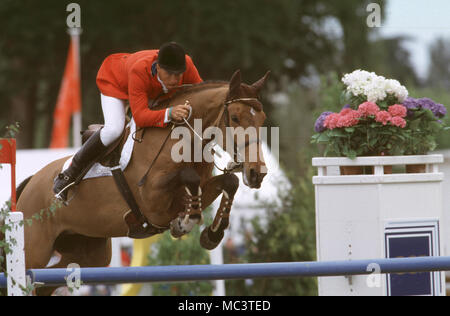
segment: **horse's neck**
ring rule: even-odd
[[[203,130],[211,126],[215,123],[219,116],[223,107],[226,96],[228,92],[228,86],[223,86],[225,87],[220,87],[203,91],[193,95],[189,98],[191,105],[193,109],[193,115],[192,113],[194,119],[202,119],[202,124]]]
[[[171,101],[171,105],[184,104],[185,100],[189,100],[192,107],[192,116],[189,122],[193,123],[195,119],[202,119],[202,132],[216,121],[223,107],[226,96],[228,92],[228,85],[224,86],[214,87],[207,89],[180,96]],[[152,151],[163,145],[163,139],[170,138],[171,131],[169,129],[147,128],[136,135],[136,138],[142,138],[142,143],[138,146],[134,146],[133,156],[141,156],[146,160],[153,155],[144,153],[150,149]],[[222,123],[217,126],[223,130],[226,126]],[[160,142],[156,141],[153,137],[157,137],[162,140]],[[136,155],[135,151],[140,151],[140,154]]]

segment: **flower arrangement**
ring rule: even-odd
[[[441,120],[446,114],[446,108],[441,104],[437,104],[429,98],[415,99],[408,96],[408,90],[396,80],[386,78],[360,69],[344,76],[342,80],[346,88],[342,95],[342,101],[347,103],[339,113],[324,112],[320,115],[315,124],[315,133],[312,137],[312,143],[321,143],[326,145],[325,156],[329,153],[339,156],[345,156],[353,159],[359,156],[416,154],[425,154],[436,147],[435,137],[444,127]]]

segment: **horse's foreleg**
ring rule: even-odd
[[[222,174],[224,175],[217,176],[211,179],[204,185],[204,197],[205,205],[208,205],[213,202],[216,197],[221,193],[223,193],[220,205],[212,224],[204,229],[201,235],[200,243],[203,248],[210,250],[216,248],[223,238],[225,229],[229,226],[229,217],[234,196],[239,186],[239,180],[237,176],[233,174]]]
[[[172,237],[178,238],[190,232],[196,224],[201,224],[203,219],[202,214],[202,192],[200,185],[201,178],[195,170],[190,168],[186,168],[180,171],[179,178],[181,183],[184,187],[184,199],[185,211],[179,214],[179,216],[170,223]]]

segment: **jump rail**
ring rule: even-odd
[[[378,259],[346,261],[306,262],[264,263],[240,264],[210,265],[151,266],[141,267],[109,268],[80,268],[78,272],[83,285],[97,284],[146,283],[153,282],[177,282],[211,280],[234,279],[275,278],[359,275],[372,274],[374,266],[379,267],[378,274],[391,273],[426,272],[437,271],[450,271],[450,257],[418,257],[413,258]],[[66,280],[73,277],[74,270],[66,269],[34,269],[26,271],[32,283],[38,283],[44,286],[57,286],[66,285]],[[0,276],[0,288],[6,287],[6,278],[2,272]]]

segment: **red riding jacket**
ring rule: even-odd
[[[107,57],[102,64],[98,72],[96,81],[99,89],[102,94],[108,96],[126,100],[128,99],[134,120],[139,127],[146,127],[150,126],[163,127],[167,125],[164,121],[166,110],[160,110],[156,111],[148,109],[149,100],[153,100],[163,93],[163,88],[157,77],[156,64],[158,54],[158,50],[144,50],[133,54],[123,53],[113,54]],[[186,70],[182,77],[180,84],[193,84],[203,82],[191,58],[186,54]]]

